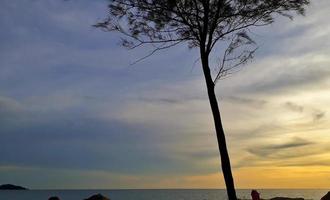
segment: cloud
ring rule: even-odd
[[[322,167],[322,166],[326,167],[330,167],[330,158],[329,160],[327,156],[326,158],[319,158],[315,159],[315,158],[300,160],[286,161],[288,162],[283,163],[280,165],[278,166],[291,167]],[[308,154],[305,156],[309,156]]]
[[[313,142],[297,137],[296,137],[287,142],[280,144],[275,144],[261,145],[248,148],[247,151],[250,153],[260,157],[272,157],[278,153],[278,152],[285,151],[300,147],[303,147],[314,144]]]
[[[289,109],[290,110],[295,111],[293,112],[298,112],[300,113],[304,111],[304,107],[299,105],[292,102],[286,102],[285,105],[285,107]]]
[[[15,114],[23,109],[20,103],[17,101],[15,99],[3,96],[0,96],[0,119],[3,120],[6,118],[10,118],[11,115],[15,115]]]
[[[52,96],[27,99],[19,103],[15,100],[7,97],[0,97],[0,108],[7,108],[6,114],[2,112],[7,120],[1,119],[0,136],[0,149],[3,155],[0,161],[0,165],[16,165],[24,167],[29,167],[89,170],[101,170],[115,173],[138,174],[191,174],[203,172],[207,173],[217,171],[218,161],[217,153],[212,151],[212,146],[207,146],[207,142],[202,142],[200,147],[193,145],[194,141],[200,138],[209,138],[208,134],[201,133],[188,133],[180,131],[175,132],[175,127],[163,129],[158,126],[151,126],[146,123],[138,123],[133,120],[123,120],[115,116],[119,108],[109,102],[105,103],[97,98],[92,99],[74,95],[66,96],[66,93],[58,93]],[[90,105],[88,109],[83,108],[87,101]],[[208,164],[207,167],[203,166],[206,160]],[[164,107],[159,107],[161,112]],[[103,115],[104,112],[111,115]],[[132,110],[127,110],[132,114]]]
[[[148,175],[142,174],[129,175],[99,170],[77,170],[50,168],[49,169],[34,167],[4,166],[0,166],[0,176],[4,182],[14,182],[19,185],[23,185],[31,189],[50,189],[48,188],[57,189],[85,189],[89,190],[112,189],[137,189],[146,188],[150,189],[171,188],[192,188],[201,189],[201,185],[205,188],[218,188],[223,183],[220,173],[209,173],[201,175],[194,174],[194,175],[175,174],[171,175],[163,174]],[[81,199],[89,195],[82,194]],[[65,181],[63,183],[63,177],[65,177]],[[33,178],[34,182],[29,181]]]
[[[277,149],[271,152],[266,149],[256,150],[259,147],[255,147],[253,151],[248,150],[249,154],[246,155],[232,164],[235,169],[254,167],[268,168],[295,167],[303,169],[307,167],[318,166],[330,166],[328,157],[329,145],[327,142],[323,143],[319,143],[301,144],[294,144],[293,146],[287,147],[285,144],[285,148]]]
[[[224,98],[226,100],[231,103],[242,104],[246,105],[247,106],[260,107],[264,106],[267,102],[268,101],[263,100],[248,98],[241,97],[235,96],[228,96]]]
[[[291,68],[290,72],[286,71],[277,70],[280,71],[271,74],[267,74],[268,78],[263,80],[258,80],[259,83],[255,82],[240,89],[243,92],[262,93],[275,94],[279,92],[285,93],[291,90],[298,90],[302,88],[313,88],[313,86],[320,84],[325,81],[329,79],[330,75],[329,70],[320,68],[319,69],[315,69],[301,68],[300,64],[296,65],[286,66],[287,68]],[[315,64],[309,60],[310,64],[304,64],[309,66],[307,67],[311,67]],[[282,67],[288,64],[282,63],[281,62],[281,67]],[[296,70],[301,70],[294,73],[292,73]],[[274,69],[278,68],[275,65],[273,68]]]
[[[231,77],[230,82],[238,85],[227,87],[241,94],[249,94],[261,96],[275,96],[294,93],[303,90],[310,90],[319,89],[326,86],[329,79],[329,72],[328,67],[330,63],[328,56],[330,49],[325,43],[330,32],[330,28],[326,28],[328,23],[327,20],[329,6],[328,2],[321,0],[311,5],[307,10],[307,17],[298,17],[292,21],[285,19],[279,19],[272,26],[265,29],[258,29],[256,39],[257,43],[261,45],[254,61],[243,68],[243,70]]]
[[[317,111],[319,112],[315,112],[313,115],[313,119],[315,123],[316,122],[319,121],[325,117],[326,113],[321,111]]]

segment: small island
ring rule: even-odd
[[[2,184],[4,185],[0,185],[0,190],[28,190],[28,189],[21,186],[14,185],[10,184]]]

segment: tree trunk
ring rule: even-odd
[[[208,56],[204,54],[204,55],[201,56],[203,70],[206,82],[209,100],[213,116],[217,139],[221,160],[221,165],[227,191],[227,193],[229,200],[237,200],[235,189],[234,182],[232,174],[230,161],[226,143],[225,135],[224,130],[222,124],[219,108],[217,100],[215,93],[215,87],[210,71],[208,60]]]

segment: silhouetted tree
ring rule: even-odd
[[[273,23],[276,15],[281,15],[291,18],[295,14],[304,14],[305,7],[309,4],[309,0],[111,0],[109,3],[109,12],[107,18],[94,25],[107,31],[114,31],[122,33],[125,37],[122,40],[122,46],[132,49],[145,45],[151,45],[154,49],[147,55],[139,60],[139,61],[151,55],[160,50],[169,48],[184,42],[188,43],[189,48],[199,48],[201,64],[205,78],[209,100],[213,116],[218,144],[221,160],[221,164],[226,185],[229,200],[237,200],[232,174],[230,162],[223,128],[215,91],[215,84],[224,76],[234,71],[237,67],[251,59],[256,49],[255,44],[249,35],[249,28],[268,25]],[[221,62],[216,66],[217,72],[215,74],[211,74],[209,59],[212,55],[212,51],[217,44],[226,45],[221,55]]]

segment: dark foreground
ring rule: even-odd
[[[17,191],[1,190],[0,193],[0,200],[48,200],[51,196],[56,196],[60,198],[60,200],[83,200],[87,198],[99,193],[113,200],[226,200],[226,191],[222,189],[164,189],[159,190],[21,190]],[[300,197],[306,200],[320,200],[329,190],[316,190],[312,189],[308,190],[304,189],[302,190],[280,189],[258,189],[262,199],[270,199],[274,197],[289,197],[293,198]],[[238,198],[243,199],[251,199],[251,189],[246,189],[237,191]]]

